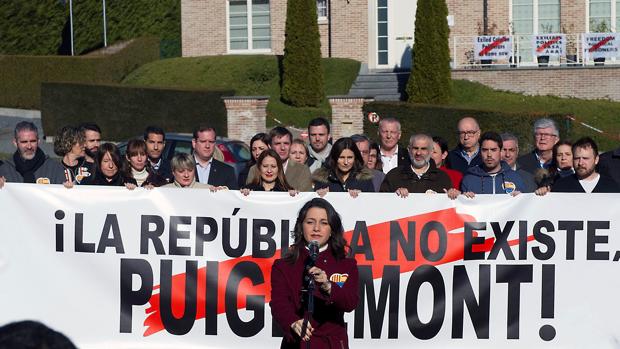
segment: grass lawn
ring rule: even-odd
[[[215,89],[234,89],[237,95],[266,95],[271,97],[268,107],[268,127],[277,124],[277,120],[283,124],[304,128],[308,120],[316,116],[331,116],[331,110],[326,100],[317,108],[294,108],[280,102],[278,57],[263,55],[228,55],[202,57],[166,59],[144,65],[129,75],[123,82],[128,85]],[[578,120],[605,131],[606,135],[599,135],[594,131],[577,123],[571,123],[574,136],[597,135],[603,149],[610,149],[618,146],[620,133],[620,103],[604,100],[585,100],[544,96],[527,96],[515,93],[494,90],[481,84],[462,80],[454,80],[454,99],[450,106],[462,109],[469,109],[520,113],[524,112],[543,115],[554,114],[573,115]],[[355,60],[330,58],[323,60],[326,95],[346,95],[356,76],[360,65]]]
[[[217,56],[167,59],[146,64],[130,74],[122,83],[127,85],[216,89],[232,89],[236,91],[236,95],[266,95],[271,97],[267,109],[269,126],[276,124],[275,118],[286,125],[305,126],[310,119],[317,116],[330,116],[331,112],[328,101],[324,101],[318,108],[294,108],[280,102],[280,89],[278,57],[263,55],[246,55],[240,56],[228,55],[226,56]],[[359,70],[359,62],[348,59],[329,58],[322,61],[325,79],[325,95],[345,95],[355,79]]]
[[[620,142],[620,103],[607,100],[585,100],[573,98],[563,98],[551,96],[527,96],[516,93],[494,90],[482,84],[461,80],[454,80],[454,99],[451,104],[456,107],[483,110],[510,112],[522,112],[546,114],[561,114],[572,115],[578,120],[606,132],[602,135],[574,121],[571,125],[573,134],[577,136],[589,136],[596,135],[600,142],[602,149],[609,149],[617,147]]]

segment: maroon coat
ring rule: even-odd
[[[337,261],[328,248],[319,254],[315,265],[326,272],[331,282],[331,292],[328,296],[317,286],[314,293],[315,297],[315,308],[311,323],[314,329],[310,342],[310,349],[328,348],[348,349],[348,339],[344,319],[344,312],[350,312],[357,307],[359,299],[358,288],[359,278],[356,259],[347,258]],[[308,253],[305,248],[300,251],[298,260],[293,264],[288,263],[282,259],[276,260],[272,266],[271,279],[272,288],[270,305],[273,318],[283,330],[284,336],[281,348],[305,348],[305,344],[293,331],[291,327],[292,323],[304,317],[304,308],[302,301],[303,273]]]

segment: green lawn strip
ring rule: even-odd
[[[278,60],[276,56],[256,55],[247,55],[239,56],[229,55],[227,56],[217,56],[167,59],[144,65],[128,76],[122,83],[127,85],[144,86],[219,89],[234,89],[237,95],[243,96],[254,95],[270,95],[270,101],[267,108],[268,116],[268,125],[274,125],[278,123],[276,119],[283,124],[304,127],[309,119],[318,116],[330,116],[331,112],[328,102],[324,101],[318,108],[293,108],[280,101]],[[325,87],[326,95],[346,95],[356,77],[359,67],[359,62],[348,59],[329,58],[322,61],[325,77]]]

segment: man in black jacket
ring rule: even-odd
[[[216,132],[214,128],[207,126],[200,126],[194,130],[192,142],[193,152],[196,164],[196,178],[197,182],[209,184],[218,187],[226,187],[229,189],[238,189],[237,179],[233,168],[226,164],[213,158],[216,145]]]
[[[587,193],[616,193],[620,192],[620,186],[610,177],[604,174],[600,174],[596,172],[596,166],[599,162],[598,149],[596,144],[590,137],[584,137],[575,142],[572,147],[573,155],[573,166],[575,170],[575,174],[559,179],[553,184],[552,191],[555,192]]]
[[[411,159],[411,163],[406,165],[402,165],[391,170],[386,176],[381,186],[381,192],[394,192],[399,196],[405,198],[411,193],[443,193],[452,187],[452,183],[448,175],[443,171],[438,169],[431,157],[433,145],[433,140],[429,135],[423,134],[416,134],[411,136],[408,148]]]
[[[162,128],[155,126],[148,126],[144,132],[144,139],[147,149],[148,160],[153,171],[165,179],[170,183],[174,181],[169,159],[164,159],[162,155],[165,148],[165,133]]]
[[[600,161],[599,159],[598,169],[601,174],[612,177],[619,186],[620,184],[620,147],[613,150],[611,150],[600,155]]]
[[[469,168],[482,164],[482,160],[479,151],[479,141],[481,133],[479,125],[476,119],[472,117],[464,117],[457,123],[457,131],[459,142],[458,146],[449,152],[446,161],[446,167],[459,171],[460,171],[464,176]]]

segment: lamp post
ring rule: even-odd
[[[73,15],[72,0],[69,0],[70,10],[70,34],[71,52],[72,57],[74,54],[74,43],[73,24]]]
[[[102,0],[103,19],[103,27],[104,43],[104,47],[107,47],[107,35],[106,16],[106,1],[104,0]]]

